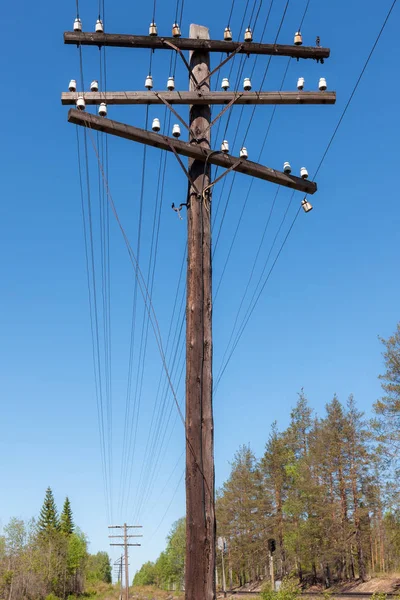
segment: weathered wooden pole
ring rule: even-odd
[[[187,279],[186,378],[186,539],[185,600],[215,600],[215,535],[216,531],[214,497],[214,473],[212,387],[212,280],[211,257],[211,206],[209,193],[204,192],[210,182],[210,164],[203,161],[189,160],[190,183],[187,203],[188,245]],[[196,138],[191,138],[191,143],[210,149],[210,132],[211,110],[209,105],[191,105],[189,122],[190,128]],[[209,52],[201,50],[191,52],[190,66],[195,79],[200,83],[209,73]],[[190,39],[209,39],[209,33],[206,27],[190,25]],[[209,91],[211,83],[206,79],[199,91]],[[196,85],[190,77],[190,90],[194,92]]]

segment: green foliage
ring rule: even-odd
[[[386,600],[387,598],[387,594],[385,593],[380,592],[376,592],[372,594],[371,600]]]
[[[273,591],[270,584],[265,585],[262,590],[261,595],[262,600],[296,600],[300,597],[301,593],[297,582],[292,578],[285,578],[282,582],[281,586],[279,591]]]
[[[72,511],[69,499],[70,498],[66,497],[60,519],[60,531],[66,535],[71,535],[74,530],[74,525]]]
[[[157,579],[157,575],[155,563],[150,561],[144,564],[143,564],[140,570],[136,572],[133,581],[133,586],[143,586],[154,585]]]
[[[374,408],[377,417],[374,423],[376,433],[384,451],[390,459],[399,459],[400,445],[400,321],[393,335],[386,339],[380,339],[384,347],[383,355],[386,372],[380,376],[384,393],[384,396],[375,403]]]
[[[5,549],[8,555],[17,556],[23,549],[25,543],[26,535],[26,531],[25,524],[22,520],[15,518],[11,518],[10,522],[6,525],[4,529],[5,537]]]
[[[8,586],[11,584],[14,574],[14,572],[10,570],[5,570],[2,576],[3,584],[7,586]]]
[[[135,575],[133,581],[134,586],[152,585],[156,584],[159,588],[166,589],[174,588],[180,590],[183,584],[184,574],[185,546],[185,532],[186,526],[184,517],[174,524],[167,538],[167,547],[165,551],[161,553],[156,563],[146,562]]]
[[[47,487],[46,493],[43,505],[39,516],[38,523],[38,529],[39,533],[44,534],[50,534],[54,532],[59,530],[59,521],[58,514],[54,499],[53,493],[50,487]]]
[[[87,563],[87,567],[86,572],[88,581],[93,582],[98,582],[111,583],[112,579],[112,569],[110,560],[109,555],[105,552],[99,552],[95,555],[89,555]]]
[[[9,600],[43,600],[65,598],[69,595],[74,598],[83,594],[88,558],[86,536],[78,529],[69,535],[58,526],[57,511],[51,489],[48,488],[38,524],[33,519],[27,522],[13,518],[4,528],[4,535],[0,537],[0,597]],[[111,580],[109,563],[108,576]]]
[[[86,538],[83,533],[78,530],[72,534],[68,537],[67,554],[67,567],[70,572],[74,573],[86,563],[87,555],[87,543]]]
[[[322,595],[324,599],[325,600],[331,600],[331,599],[333,595],[332,591],[325,589],[324,591],[323,589]]]

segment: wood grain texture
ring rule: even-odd
[[[79,96],[84,96],[87,105],[99,105],[102,101],[110,105],[140,105],[145,104],[158,105],[163,104],[162,98],[172,105],[226,105],[235,99],[235,105],[303,105],[336,104],[336,92],[248,92],[201,92],[182,92],[178,91],[170,92],[163,91],[159,92],[149,91],[109,91],[105,92],[62,92],[61,101],[63,105],[74,105]]]
[[[239,159],[230,155],[214,154],[206,147],[176,140],[175,138],[161,135],[125,124],[71,108],[68,113],[68,122],[87,127],[133,141],[142,143],[165,150],[171,151],[171,145],[173,145],[178,154],[200,161],[204,164],[207,158],[209,163],[228,169]],[[278,171],[248,160],[243,160],[234,169],[235,171],[310,194],[314,194],[317,190],[316,183]]]
[[[172,50],[164,41],[174,44],[180,50],[227,53],[238,51],[238,53],[263,55],[284,56],[306,59],[315,59],[319,60],[328,58],[330,54],[329,48],[275,44],[247,43],[235,41],[229,42],[222,40],[210,40],[186,38],[176,38],[163,36],[156,37],[122,34],[86,32],[72,32],[64,32],[64,43],[69,44],[134,48],[147,48],[163,50]]]
[[[215,600],[215,519],[212,387],[212,284],[211,261],[211,203],[208,196],[198,195],[196,190],[202,191],[210,184],[210,164],[196,158],[189,158],[189,175],[194,185],[189,185],[187,218],[188,236],[186,329],[186,434],[187,438],[186,457],[186,550],[185,573],[185,600]],[[190,142],[193,148],[210,151],[210,132],[211,110],[209,105],[192,105],[190,109],[189,126],[195,137],[191,137]],[[197,81],[203,80],[209,72],[210,59],[207,51],[199,50],[190,54],[190,66]],[[208,39],[208,28],[191,24],[190,37]],[[200,91],[209,92],[208,80],[201,86]],[[190,79],[190,90],[194,90],[194,82]]]

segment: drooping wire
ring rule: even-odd
[[[221,204],[221,201],[227,180],[224,179],[218,199],[215,203],[215,209],[213,217],[213,228],[215,225]],[[274,1],[275,0],[271,0],[269,8],[261,36],[261,41],[263,40],[269,20]],[[237,78],[235,85],[235,89],[237,89],[243,73],[244,63],[245,58],[243,54],[242,56]],[[224,138],[226,138],[228,129],[233,112],[233,106],[229,112],[224,132]],[[239,117],[236,123],[240,123],[244,112],[244,106],[242,105]],[[250,76],[253,76],[258,57],[257,55]],[[239,129],[236,126],[234,144],[236,141]],[[218,137],[221,121],[219,121],[216,137]],[[215,171],[214,178],[216,178],[218,171],[218,166]],[[258,16],[254,24],[254,31],[257,22]],[[243,27],[245,14],[242,21],[242,25]],[[228,196],[228,201],[229,203],[230,196]],[[232,177],[235,178],[236,174]]]
[[[226,361],[221,369],[216,381],[216,385],[213,392],[215,393],[230,361],[249,321],[267,284],[279,258],[294,226],[302,207],[300,206],[297,211],[286,235],[272,264],[270,269],[250,309],[246,315],[238,333],[233,346]]]
[[[146,460],[142,463],[142,467],[139,479],[139,484],[135,486],[136,492],[136,498],[140,497],[142,487],[146,484],[143,481],[144,473],[148,474],[149,470],[147,467],[145,470],[145,464],[151,464],[153,457],[153,451],[149,451],[149,442],[155,430],[153,428],[155,413],[159,396],[161,380],[159,380],[159,387],[156,396],[156,402],[153,410],[149,434],[147,438],[145,454]],[[159,174],[156,197],[160,199],[160,203],[158,217],[156,247],[155,259],[157,253],[159,230],[160,226],[161,208],[165,186],[164,186],[168,156],[168,152],[163,151],[160,156],[160,164],[158,170]],[[143,358],[141,365],[141,372],[139,390],[139,400],[141,395],[144,375],[144,361],[147,345],[147,340],[148,322],[147,320],[146,331],[146,335],[144,345],[144,354],[140,353],[140,358]],[[175,74],[177,55],[171,53],[170,68],[170,73]],[[167,122],[167,131],[170,127],[171,121],[171,114],[165,107],[164,122]],[[150,287],[151,293],[154,282],[155,272],[155,262],[154,260],[152,275],[152,282]],[[169,332],[168,337],[166,351],[168,351],[170,336]],[[181,272],[178,284],[177,293],[179,288],[182,272]],[[169,327],[171,332],[173,316]],[[132,472],[131,470],[129,481],[131,483]],[[184,256],[181,263],[183,269]],[[164,372],[162,368],[160,378]],[[182,4],[181,15],[183,10],[183,2]],[[154,232],[154,221],[153,223],[153,234]],[[162,181],[160,179],[162,173]],[[155,238],[152,235],[152,240]],[[137,505],[137,500],[134,504]],[[174,65],[172,70],[172,63]],[[150,270],[148,276],[150,276]]]
[[[88,238],[85,209],[81,160],[80,140],[79,139],[78,126],[76,126],[77,158],[78,156],[78,174],[80,187],[81,209],[84,236],[85,258],[89,305],[90,323],[92,342],[92,353],[95,385],[95,389],[97,412],[97,419],[99,434],[100,450],[103,481],[107,517],[109,517],[109,504],[105,447],[104,416],[103,417],[102,407],[99,390],[98,373],[96,359],[96,353],[95,349],[96,345],[95,326],[94,322],[92,294],[91,279],[89,263]]]
[[[122,457],[120,481],[122,487],[127,478],[127,471],[132,448],[132,418],[134,419],[137,414],[137,410],[136,397],[131,411],[131,396],[132,388],[133,366],[136,328],[137,310],[138,282],[137,274],[135,277],[133,299],[131,323],[130,348],[129,353],[126,400],[125,407],[125,416]],[[147,150],[147,146],[144,144],[143,151],[141,182],[141,186],[139,198],[139,211],[137,241],[136,251],[137,263],[140,264],[142,227],[145,181]],[[149,106],[146,105],[145,128],[147,131],[149,116]],[[120,500],[122,511],[124,498],[123,495]]]
[[[394,8],[398,0],[394,0],[387,14],[370,52],[350,95],[348,102],[347,102],[336,127],[330,139],[320,162],[317,168],[315,175],[318,173],[329,150],[351,102],[353,98],[364,73],[372,56]],[[240,340],[245,328],[266,285],[284,246],[291,232],[301,210],[301,207],[299,207],[287,234],[275,259],[265,281],[260,290],[251,308],[245,317],[228,358],[221,370],[216,383],[216,389]]]
[[[214,297],[214,303],[215,303],[226,269],[237,235],[240,224],[249,199],[254,182],[254,178],[250,182],[247,194],[240,214],[239,221],[232,239],[230,247],[220,278]],[[276,112],[277,106],[275,105],[271,116],[257,160],[257,162],[260,162],[272,125]],[[291,60],[289,57],[280,87],[281,91],[284,85],[290,64]],[[217,239],[213,251],[215,253],[218,245],[219,237],[226,211],[225,209],[220,226]],[[236,173],[235,173],[232,179],[232,185],[227,199],[226,206],[229,204],[230,198],[234,181],[235,181]]]
[[[164,485],[159,493],[159,498],[164,498],[164,494],[167,490],[170,484],[170,482],[183,456],[184,456],[185,450],[183,450],[181,454],[179,456],[172,470],[166,480]],[[144,515],[148,513],[148,512],[153,513],[153,512],[155,508],[155,504],[152,505],[148,504],[145,510],[142,514],[142,520]]]
[[[238,231],[250,194],[254,181],[255,180],[251,180],[246,198],[241,211],[238,224],[235,231],[219,282],[214,298],[215,303],[219,291],[223,276],[224,276],[226,269]],[[277,106],[275,105],[269,122],[259,155],[257,161],[260,161],[276,112]],[[214,245],[214,255],[217,247],[222,226],[226,213],[226,208],[229,203],[233,187],[233,184],[236,178],[236,173],[233,174],[231,187],[228,195],[222,220],[216,242]],[[272,0],[270,4],[268,13],[265,21],[261,39],[262,40],[264,36],[271,12],[274,0]],[[282,91],[290,65],[291,59],[289,57],[280,87]],[[217,215],[224,187],[226,180],[224,182],[219,199],[215,219]],[[307,13],[309,2],[308,2],[302,17],[302,23]],[[251,76],[253,76],[258,56],[257,56],[252,69]],[[239,122],[241,121],[244,107],[242,106]],[[282,18],[280,27],[282,27],[283,22],[283,18]],[[268,63],[266,72],[268,70],[269,65]]]
[[[180,486],[183,480],[185,474],[185,470],[183,470],[182,474],[174,491],[173,495],[169,504],[167,507],[163,516],[156,528],[146,541],[150,542],[159,530],[167,515],[171,507]]]
[[[101,167],[102,175],[105,181],[108,199],[113,213],[126,245],[131,262],[135,270],[135,274],[138,278],[140,291],[150,318],[158,349],[167,377],[169,386],[180,418],[185,428],[185,419],[181,408],[173,385],[171,375],[167,363],[161,335],[160,328],[151,297],[142,272],[138,263],[137,258],[130,244],[129,239],[121,222],[106,179],[104,170],[95,141],[91,133],[91,127],[86,125],[85,130],[88,130],[92,145],[96,155],[97,160]],[[211,489],[210,485],[206,478],[199,462],[199,458],[196,454],[190,441],[185,433],[186,444],[193,457],[195,464],[201,475],[209,494]]]
[[[150,296],[152,297],[155,279],[155,273],[158,250],[158,245],[160,228],[161,212],[164,194],[166,169],[168,157],[168,153],[164,152],[160,157],[158,173],[158,179],[156,195],[156,200],[153,218],[153,225],[150,255],[146,285],[150,291]],[[142,328],[139,355],[135,394],[135,404],[137,401],[139,411],[141,403],[147,349],[149,325],[149,319],[145,311],[142,323]],[[128,492],[127,497],[129,498],[132,480],[133,471],[131,468],[128,485]],[[135,425],[135,439],[136,441],[138,426],[138,418]],[[167,127],[171,126],[169,117],[169,123]]]
[[[91,270],[91,284],[92,292],[89,297],[89,301],[91,305],[91,312],[93,316],[93,331],[92,344],[94,359],[94,368],[97,373],[97,384],[95,383],[95,388],[97,385],[99,403],[98,418],[100,417],[100,428],[101,432],[100,441],[101,451],[104,457],[106,507],[108,519],[110,519],[112,510],[111,485],[111,469],[110,458],[111,454],[110,443],[106,444],[105,427],[103,386],[102,381],[102,365],[100,353],[99,315],[97,301],[97,292],[95,262],[94,251],[94,242],[92,216],[91,188],[90,183],[89,164],[86,129],[85,128],[84,135],[85,170],[86,176],[87,200],[88,205],[87,212],[88,226],[90,245],[90,259],[88,253],[88,260]],[[85,90],[84,81],[84,72],[82,46],[78,47],[81,90]],[[80,157],[80,149],[78,146],[78,153]],[[110,442],[110,437],[108,434],[108,442]],[[79,8],[77,0],[77,10]],[[88,234],[84,232],[85,237]],[[79,135],[77,138],[79,143]]]
[[[377,36],[369,54],[359,75],[353,88],[349,98],[347,102],[336,126],[325,150],[315,173],[315,177],[317,175],[334,140],[338,130],[357,90],[363,76],[372,56],[383,33],[387,23],[396,4],[398,0],[393,0],[392,4],[388,12]]]

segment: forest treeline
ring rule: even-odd
[[[4,528],[0,540],[0,598],[10,600],[43,600],[72,599],[84,592],[86,583],[111,582],[111,569],[109,555],[105,552],[100,552],[94,555],[88,554],[88,542],[86,537],[74,523],[70,500],[66,497],[60,517],[59,516],[51,488],[48,487],[39,517],[26,522],[13,517]]]
[[[381,378],[384,395],[374,406],[375,419],[367,421],[351,395],[345,405],[335,396],[327,404],[321,417],[315,415],[302,391],[291,414],[288,427],[282,431],[273,423],[263,456],[257,459],[249,446],[242,446],[234,457],[230,476],[217,494],[217,534],[226,540],[225,566],[227,573],[227,586],[232,587],[269,577],[268,538],[277,540],[274,557],[276,577],[294,576],[303,584],[323,583],[328,588],[333,582],[359,578],[364,581],[369,575],[400,570],[400,523],[399,480],[396,467],[400,442],[400,323],[394,335],[387,340],[383,340],[385,371]],[[183,519],[175,524],[168,539],[167,547],[155,563],[146,563],[135,576],[134,584],[154,584],[168,588],[181,587],[184,578],[185,524]],[[218,573],[221,582],[221,554],[218,552]]]

